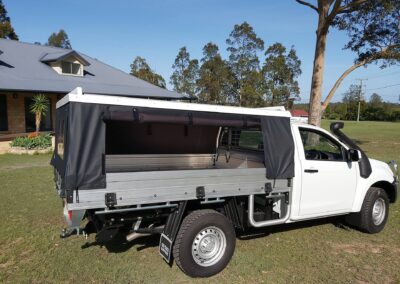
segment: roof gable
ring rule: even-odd
[[[61,61],[70,57],[74,57],[75,58],[84,66],[88,66],[91,64],[77,52],[74,50],[64,50],[66,51],[57,52],[53,52],[47,53],[39,60],[44,63]]]

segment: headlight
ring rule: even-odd
[[[398,167],[397,163],[393,160],[392,160],[388,163],[393,172],[395,179],[395,181],[398,181],[399,176]]]

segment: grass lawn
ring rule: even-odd
[[[383,232],[375,235],[369,235],[342,226],[334,219],[301,223],[265,229],[255,236],[238,239],[235,253],[228,267],[219,275],[205,280],[191,279],[184,275],[174,263],[171,268],[158,256],[157,238],[138,239],[136,243],[125,245],[115,245],[108,248],[97,245],[82,247],[86,242],[84,238],[75,236],[65,240],[59,238],[60,229],[64,226],[61,203],[54,189],[52,177],[52,169],[48,164],[51,155],[22,156],[0,155],[0,282],[18,283],[23,282],[136,282],[184,283],[189,282],[238,283],[242,282],[291,283],[400,283],[400,203],[391,206],[389,222]],[[370,157],[387,161],[393,158],[400,162],[400,123],[362,122],[357,124],[346,122],[344,132],[356,140],[366,151]],[[94,236],[89,236],[88,242],[94,241]],[[324,121],[324,127],[328,127],[328,122]]]

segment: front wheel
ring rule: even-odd
[[[385,191],[381,188],[371,187],[368,191],[366,195],[360,212],[355,214],[349,215],[346,220],[351,224],[359,227],[362,231],[373,234],[382,231],[386,223],[388,218],[389,208],[389,202],[388,197]]]
[[[234,252],[236,238],[234,229],[230,221],[223,215],[213,210],[197,210],[185,217],[180,228],[173,248],[173,254],[177,265],[183,272],[192,277],[208,277],[216,274],[224,269],[229,262]]]

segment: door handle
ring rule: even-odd
[[[305,169],[304,172],[307,173],[317,173],[318,171],[318,169]]]

